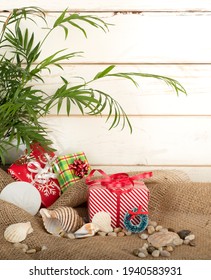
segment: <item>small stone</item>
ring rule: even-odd
[[[68,233],[64,236],[70,239],[75,239],[77,237],[72,233]]]
[[[159,257],[160,255],[160,251],[159,250],[155,250],[152,252],[152,256],[155,257]]]
[[[169,251],[165,250],[164,250],[160,252],[161,256],[166,257],[170,257],[171,255]]]
[[[148,246],[147,250],[149,254],[153,254],[151,253],[156,250],[156,248],[152,246]]]
[[[157,226],[156,226],[155,230],[158,231],[159,231],[164,228],[160,225],[159,225]]]
[[[187,236],[186,235],[185,240],[190,240],[190,241],[195,239],[195,235],[193,234],[191,234]]]
[[[27,254],[31,254],[36,253],[36,249],[30,249],[26,251]]]
[[[132,232],[130,231],[125,231],[125,235],[127,236],[131,236],[132,234]]]
[[[146,249],[142,247],[142,248],[139,249],[139,252],[141,252],[145,254],[146,257],[148,255],[148,253],[147,249]]]
[[[146,240],[147,239],[149,235],[144,233],[143,233],[139,235],[140,238],[144,240]]]
[[[158,247],[160,248],[156,248],[161,252],[163,249],[163,247]]]
[[[182,242],[186,245],[189,245],[190,241],[191,240],[186,239],[188,240],[184,240],[184,242]]]
[[[143,249],[147,249],[149,246],[149,244],[148,243],[144,243],[142,247]]]
[[[118,233],[122,231],[122,228],[121,227],[117,227],[116,229],[115,227],[113,231],[117,233]]]
[[[143,258],[147,257],[146,256],[143,252],[139,252],[138,257]]]
[[[157,225],[157,222],[155,221],[149,221],[148,225],[150,225],[154,227],[158,226]]]
[[[175,249],[171,246],[166,246],[165,250],[169,252],[171,252]]]
[[[14,247],[19,249],[23,249],[28,250],[28,245],[23,243],[14,243]]]
[[[118,237],[122,237],[125,236],[125,233],[121,231],[122,232],[118,232],[117,235]]]
[[[109,232],[108,235],[109,236],[117,237],[117,233],[115,232]]]
[[[180,230],[182,231],[178,231],[177,233],[180,237],[181,239],[185,239],[187,235],[188,236],[191,232],[190,230]]]
[[[41,251],[47,250],[47,246],[43,245],[41,248]]]
[[[150,235],[155,232],[155,230],[154,226],[150,225],[147,227],[148,234],[150,234]]]
[[[134,249],[133,252],[134,255],[137,256],[138,256],[139,252],[140,253],[139,249]]]
[[[192,239],[189,243],[189,245],[195,247],[196,245],[195,241],[193,240]]]
[[[183,244],[183,239],[179,238],[175,238],[173,241],[173,245],[178,246]]]
[[[96,233],[98,234],[96,235],[102,236],[103,236],[103,237],[107,235],[107,233],[102,231],[100,231]]]

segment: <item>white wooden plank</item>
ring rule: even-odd
[[[195,167],[190,167],[180,166],[182,167],[174,166],[169,167],[167,166],[160,167],[158,166],[99,166],[95,165],[97,166],[92,166],[93,169],[101,169],[108,174],[116,173],[121,172],[140,171],[141,172],[157,170],[176,171],[178,171],[182,172],[188,176],[191,181],[196,182],[210,182],[211,180],[211,167],[199,167],[201,166]]]
[[[99,89],[108,93],[121,104],[128,115],[211,115],[210,107],[211,101],[211,81],[210,77],[211,69],[211,65],[119,65],[112,72],[134,72],[151,73],[168,76],[179,81],[185,88],[189,95],[180,94],[179,98],[174,91],[168,86],[164,82],[149,78],[138,78],[139,88],[136,88],[131,82],[118,78],[109,78],[101,79],[89,85],[93,87]],[[64,72],[57,68],[52,68],[51,74],[47,73],[41,77],[45,79],[45,84],[38,84],[35,86],[49,94],[53,94],[61,84],[61,75],[67,79],[73,85],[81,82],[81,80],[73,77],[81,76],[88,81],[92,79],[99,72],[106,68],[106,65],[63,65]],[[80,114],[80,111],[73,107],[72,108],[71,114]],[[65,103],[59,114],[66,114]],[[56,108],[52,108],[51,114],[57,114]]]
[[[51,132],[51,136],[56,148],[61,153],[76,152],[83,149],[88,155],[92,164],[99,165],[108,165],[112,164],[117,165],[121,164],[128,165],[206,165],[211,166],[211,118],[209,117],[152,117],[137,118],[131,117],[131,121],[134,133],[130,134],[128,128],[122,131],[118,128],[108,131],[108,126],[104,124],[105,118],[88,117],[62,117],[60,118],[46,118],[45,120]]]
[[[26,0],[1,0],[0,5],[0,9],[11,9],[15,7],[19,7],[31,5],[42,7],[46,10],[55,11],[61,10],[69,7],[70,10],[91,11],[139,11],[173,11],[177,10],[186,11],[211,11],[211,0],[179,0],[175,1],[163,0],[110,0],[103,1],[95,0],[64,0],[60,1],[54,0],[48,1],[34,0],[30,0],[30,2]]]
[[[107,14],[98,14],[107,22],[115,25],[110,27],[110,32],[106,33],[100,30],[93,29],[93,27],[86,27],[88,38],[86,40],[80,31],[75,29],[70,31],[71,36],[65,42],[63,31],[59,28],[49,37],[47,43],[43,46],[43,50],[41,58],[45,57],[59,50],[66,48],[71,52],[78,51],[83,51],[83,57],[77,57],[68,62],[83,63],[138,63],[211,63],[211,41],[209,36],[207,36],[207,27],[211,25],[211,16],[186,16],[169,13],[165,14],[160,13],[158,14],[154,13],[150,15],[146,13],[140,14],[120,14],[113,16],[113,14],[105,13]],[[44,25],[39,22],[38,27],[31,29],[38,33],[37,39],[43,37],[46,30],[39,28]],[[53,24],[56,18],[55,13],[48,14],[49,25]],[[26,27],[30,27],[31,21]]]

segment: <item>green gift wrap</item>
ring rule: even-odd
[[[59,176],[57,178],[59,182],[62,193],[63,192],[70,186],[84,177],[88,175],[91,170],[91,168],[88,162],[84,152],[77,152],[79,153],[70,154],[62,156],[58,156],[56,160],[54,162],[53,168],[54,172]]]

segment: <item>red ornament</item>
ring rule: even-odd
[[[81,178],[82,178],[86,175],[88,174],[88,166],[87,162],[83,161],[80,159],[76,160],[74,160],[73,164],[69,165],[69,168],[73,170],[74,170],[75,175]]]

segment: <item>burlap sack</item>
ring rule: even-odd
[[[70,239],[55,237],[46,232],[43,226],[42,218],[38,215],[32,216],[14,205],[0,200],[0,259],[34,259],[47,260],[51,259],[98,260],[104,260],[123,259],[128,260],[137,259],[139,258],[133,255],[133,250],[140,247],[144,242],[135,233],[132,236],[118,237],[105,236],[107,237],[96,236],[82,239]],[[189,178],[183,173],[176,171],[165,171],[157,170],[153,172],[153,178],[144,180],[150,191],[149,214],[150,219],[156,220],[160,224],[166,227],[171,227],[177,231],[183,229],[190,229],[196,236],[196,247],[185,245],[177,246],[171,255],[168,259],[211,259],[211,209],[210,205],[211,189],[211,183],[196,183],[190,182]],[[39,251],[33,254],[27,254],[22,252],[4,239],[3,235],[6,227],[11,224],[25,221],[30,221],[34,230],[23,242],[27,244],[30,248],[39,248],[44,245],[48,248],[43,251]],[[65,192],[50,208],[56,208],[60,206],[68,206],[75,207],[82,216],[87,216],[87,211],[86,204],[80,207],[80,203],[86,203],[87,198],[87,188],[83,179]],[[7,174],[1,171],[0,175],[1,189],[12,180]],[[131,172],[130,175],[140,173],[138,172]],[[148,256],[147,259],[152,259],[152,256]]]

